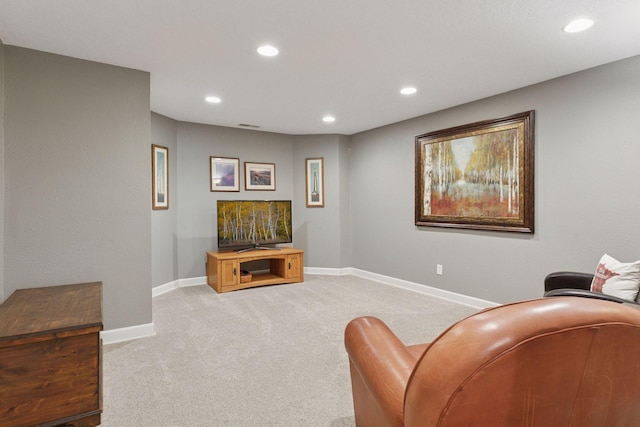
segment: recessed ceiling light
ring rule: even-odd
[[[325,122],[330,123],[335,121],[336,120],[335,117],[334,117],[330,115],[326,115],[328,116],[324,116],[322,120]]]
[[[222,100],[218,97],[214,96],[207,96],[205,99],[206,102],[211,103],[220,103],[221,101]]]
[[[415,94],[417,91],[418,90],[414,87],[404,87],[406,88],[402,88],[400,91],[401,94],[406,95]]]
[[[257,51],[260,55],[269,57],[278,55],[279,52],[278,49],[270,45],[264,45],[259,47],[258,47]]]
[[[580,18],[582,19],[577,19],[571,22],[564,27],[563,30],[568,33],[574,33],[578,32],[583,31],[589,28],[594,24],[593,20],[586,18]]]

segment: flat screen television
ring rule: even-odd
[[[275,244],[292,243],[292,213],[290,200],[259,201],[249,200],[217,200],[217,226],[218,248],[234,250],[269,249],[273,249]]]

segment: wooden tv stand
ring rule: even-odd
[[[281,248],[279,249],[253,250],[245,252],[207,252],[207,283],[218,293],[253,287],[276,284],[304,282],[303,265],[303,250],[291,248]],[[269,260],[269,270],[250,271],[247,262]],[[249,270],[251,274],[251,279],[241,277],[241,270]]]

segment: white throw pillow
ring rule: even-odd
[[[591,285],[591,292],[599,292],[627,300],[631,301],[635,301],[640,288],[640,261],[629,263],[622,263],[605,253],[600,260],[593,278]]]

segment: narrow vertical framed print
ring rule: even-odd
[[[324,177],[323,158],[306,158],[306,205],[308,208],[317,207],[324,208]]]
[[[152,144],[152,210],[165,210],[169,208],[169,185],[168,180],[169,176],[168,165],[169,167],[168,156],[168,148],[158,145]]]
[[[239,158],[231,158],[211,156],[210,159],[210,192],[239,192]]]

